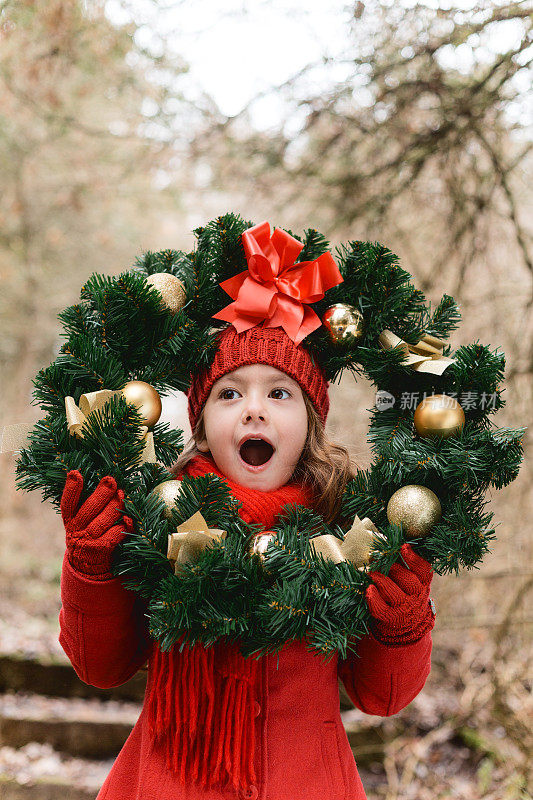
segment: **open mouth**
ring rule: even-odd
[[[260,466],[268,462],[274,453],[274,448],[270,443],[260,438],[249,438],[240,446],[239,451],[241,457],[243,461],[252,466]]]

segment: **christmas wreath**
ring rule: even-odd
[[[391,251],[377,242],[352,241],[336,249],[334,262],[324,235],[311,228],[301,236],[288,232],[296,246],[283,251],[284,279],[276,289],[294,299],[291,287],[307,284],[307,298],[299,322],[307,349],[333,383],[346,370],[369,379],[377,388],[368,434],[374,458],[369,471],[359,470],[346,487],[337,521],[327,526],[321,516],[304,506],[288,507],[270,532],[244,522],[226,483],[215,474],[175,481],[168,470],[183,449],[182,432],[159,422],[162,395],[188,389],[192,375],[212,363],[216,332],[238,316],[239,292],[245,281],[263,281],[270,292],[276,291],[260,271],[249,270],[242,235],[254,224],[230,212],[195,230],[196,248],[190,253],[172,250],[143,253],[131,269],[114,278],[93,273],[81,290],[80,302],[59,314],[66,340],[54,362],[35,376],[33,398],[46,414],[29,433],[16,465],[17,488],[41,491],[58,509],[68,470],[78,469],[84,477],[84,497],[93,491],[102,477],[111,474],[125,493],[125,512],[133,521],[133,529],[115,551],[112,572],[147,601],[150,632],[164,651],[181,639],[210,645],[222,636],[237,640],[244,656],[278,651],[287,640],[307,638],[310,647],[328,656],[338,650],[343,658],[367,630],[370,617],[364,593],[369,581],[368,564],[385,575],[399,556],[401,544],[409,541],[439,574],[474,568],[481,561],[495,535],[484,498],[489,487],[501,488],[516,478],[523,456],[523,429],[495,428],[489,417],[503,407],[504,354],[476,342],[451,353],[446,340],[461,318],[454,299],[445,294],[434,311]],[[337,264],[343,281],[314,292],[317,266]]]

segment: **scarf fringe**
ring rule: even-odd
[[[183,641],[183,637],[169,652],[163,652],[155,644],[151,663],[152,677],[148,698],[148,717],[151,736],[165,747],[167,767],[177,775],[182,783],[194,782],[205,788],[231,783],[238,790],[242,783],[250,784],[256,780],[254,761],[255,751],[255,694],[259,663],[254,657],[244,659],[236,644],[221,640],[207,649],[198,643],[191,647],[186,643],[180,653],[179,646]]]
[[[252,657],[244,659],[235,643],[223,639],[206,649],[200,644],[189,647],[184,634],[171,651],[163,653],[155,642],[149,670],[148,697],[148,717],[150,734],[165,750],[167,767],[174,772],[182,783],[194,782],[205,788],[231,783],[235,789],[258,782],[255,771],[255,705],[260,662]],[[235,483],[221,473],[211,458],[198,455],[186,465],[182,474],[197,477],[210,473],[218,475],[228,483],[232,494],[241,503],[240,514],[245,521],[261,523],[268,531],[286,503],[309,505],[312,494],[310,489],[293,482],[270,492],[261,492]]]

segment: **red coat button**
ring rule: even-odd
[[[251,785],[243,789],[241,793],[241,797],[245,800],[255,800],[258,796],[258,790],[255,785]]]
[[[260,704],[256,701],[254,701],[254,716],[257,717],[261,712],[261,708]]]

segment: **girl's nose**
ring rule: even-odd
[[[245,404],[242,415],[242,422],[245,423],[257,420],[263,422],[267,422],[267,413],[264,405],[259,398],[250,397]]]
[[[263,422],[267,421],[266,420],[266,415],[265,415],[261,413],[254,414],[253,412],[246,412],[243,416],[243,421],[244,423],[254,421],[252,420],[257,419]]]

